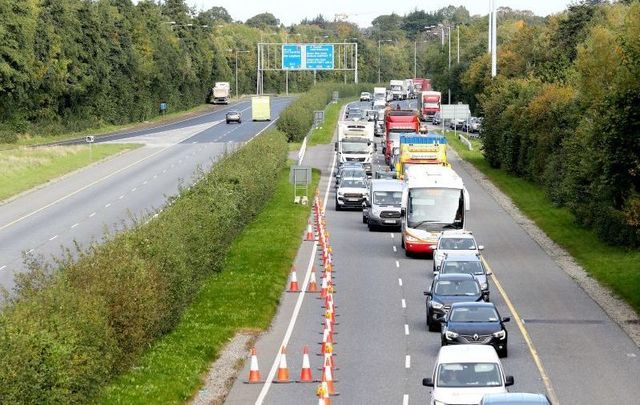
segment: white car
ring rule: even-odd
[[[484,345],[459,345],[455,346],[441,346],[434,368],[432,378],[423,378],[423,385],[432,388],[430,405],[478,404],[485,394],[506,393],[506,387],[514,384],[514,376],[506,376],[496,351],[493,347]]]
[[[361,92],[360,97],[360,101],[362,102],[367,101],[371,101],[371,94],[368,92]]]
[[[433,257],[433,272],[439,271],[442,262],[447,254],[457,251],[461,251],[480,254],[478,253],[485,248],[481,245],[479,246],[476,242],[471,231],[451,230],[444,230],[441,234],[436,245],[435,244],[432,248],[434,252]]]

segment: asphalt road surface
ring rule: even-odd
[[[490,282],[491,296],[502,316],[512,316],[507,326],[509,333],[509,356],[502,360],[506,373],[515,376],[515,386],[508,388],[512,392],[543,392],[563,404],[640,404],[640,350],[620,328],[536,243],[465,170],[450,154],[450,159],[454,169],[463,179],[471,197],[471,210],[468,214],[467,228],[473,231],[478,243],[486,246],[483,255],[494,274]],[[303,163],[322,169],[321,197],[328,186],[326,217],[335,266],[335,298],[337,318],[334,352],[337,368],[334,376],[339,395],[331,398],[332,404],[407,404],[428,403],[430,389],[421,385],[422,378],[431,375],[440,344],[439,333],[427,331],[425,321],[425,300],[423,294],[432,280],[432,261],[428,258],[407,258],[401,246],[400,234],[396,231],[369,232],[358,211],[334,211],[334,179],[330,175],[334,156],[332,144],[309,149]],[[278,351],[284,342],[287,347],[287,358],[291,379],[299,377],[304,344],[310,347],[314,378],[320,378],[321,357],[317,356],[322,329],[322,302],[312,294],[284,293],[278,313],[269,331],[260,337],[256,345],[262,377],[268,380],[277,368]],[[250,371],[247,361],[227,399],[226,404],[317,404],[315,391],[318,384],[244,384]],[[312,242],[303,242],[295,262],[299,280],[308,280],[310,265],[320,266]],[[385,166],[381,155],[377,157],[378,165]]]
[[[13,288],[15,274],[24,271],[23,256],[40,256],[47,258],[60,253],[62,246],[72,247],[74,240],[84,245],[100,239],[106,229],[118,229],[132,220],[155,211],[164,205],[168,196],[175,195],[181,186],[192,184],[194,174],[198,168],[207,169],[224,153],[238,147],[272,124],[292,98],[274,97],[272,101],[272,121],[252,123],[250,101],[243,101],[202,115],[159,127],[97,138],[98,142],[143,143],[144,147],[122,154],[79,171],[0,206],[0,287]],[[225,112],[232,109],[243,111],[243,124],[225,124]]]

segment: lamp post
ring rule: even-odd
[[[236,99],[240,98],[239,97],[238,82],[238,54],[241,53],[247,53],[251,52],[247,50],[229,49],[229,52],[234,52],[235,54],[235,81]]]
[[[414,41],[414,78],[417,78],[417,37]],[[427,31],[425,32],[430,32],[431,28],[432,29],[436,27],[432,25],[433,26],[426,26],[423,28]],[[420,42],[426,42],[428,41],[424,40]]]
[[[386,40],[378,40],[378,83],[381,83],[381,43],[384,42],[393,42],[393,41],[389,39],[384,39]]]

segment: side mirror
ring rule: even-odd
[[[479,245],[478,248],[479,252],[480,251],[484,250],[484,246],[483,245]]]
[[[432,293],[429,291],[425,291],[422,293],[426,296],[432,296]]]
[[[510,386],[514,385],[514,377],[509,375],[505,377],[505,386]]]
[[[434,387],[434,383],[432,378],[423,378],[422,383],[423,386],[432,387]]]
[[[503,317],[502,320],[502,322],[510,322],[510,317]]]
[[[486,272],[486,276],[490,276],[494,273],[491,272]]]

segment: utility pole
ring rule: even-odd
[[[491,74],[492,78],[496,76],[497,72],[497,23],[496,0],[492,0],[492,11],[493,15],[492,20],[492,30],[491,28],[492,35],[492,47],[491,45],[492,52],[491,59],[492,63],[491,68]]]
[[[414,73],[413,77],[416,78],[417,76],[417,40],[418,39],[414,40]]]
[[[457,64],[461,63],[460,62],[460,34],[459,25],[455,28],[457,28]]]
[[[448,26],[448,74],[449,78],[448,89],[448,104],[451,104],[451,93],[450,89],[451,75],[451,26]]]
[[[487,53],[491,53],[492,45],[492,14],[493,10],[492,3],[493,5],[493,0],[489,0],[490,7],[488,15],[488,36]]]

